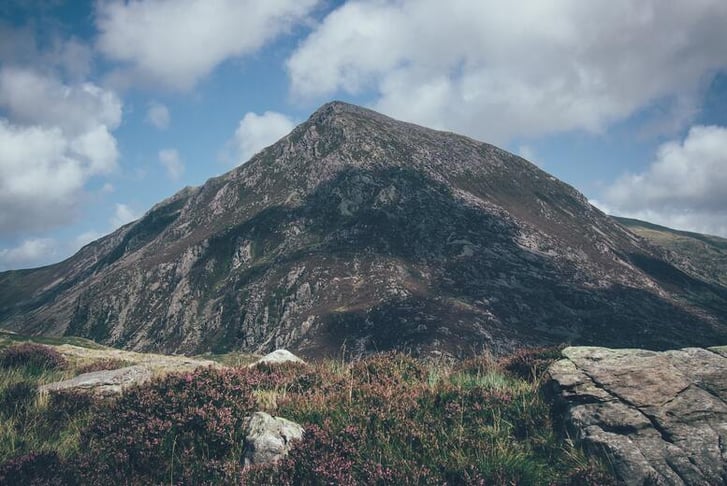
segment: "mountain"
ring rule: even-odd
[[[613,217],[621,224],[634,233],[669,252],[668,259],[687,272],[718,285],[727,286],[727,239],[715,236],[677,230],[634,219],[619,217]]]
[[[404,123],[356,106],[334,101],[323,106],[288,135],[233,170],[157,204],[140,219],[87,246],[66,261],[43,268],[0,273],[0,326],[26,334],[75,335],[135,350],[186,352],[241,350],[260,353],[284,346],[305,356],[352,354],[395,348],[419,353],[442,352],[461,355],[489,349],[498,354],[526,345],[561,343],[662,348],[727,342],[727,287],[681,269],[666,258],[663,250],[647,242],[589,204],[582,194],[518,156],[470,138]]]

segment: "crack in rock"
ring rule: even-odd
[[[695,348],[663,352],[585,347],[571,347],[562,351],[565,358],[551,365],[549,385],[564,412],[563,417],[565,429],[571,431],[588,452],[603,455],[619,479],[628,485],[641,485],[647,483],[683,485],[702,485],[721,484],[727,474],[727,420],[727,357],[721,353]]]

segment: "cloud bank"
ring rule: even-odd
[[[297,99],[325,98],[339,92],[354,94],[375,91],[374,107],[390,115],[425,125],[453,130],[495,143],[504,143],[515,137],[533,137],[570,130],[583,130],[597,133],[654,102],[667,101],[672,110],[671,116],[684,122],[694,111],[698,94],[709,74],[727,66],[727,3],[721,0],[701,0],[697,2],[670,2],[667,8],[660,0],[629,1],[532,0],[503,4],[494,0],[467,1],[405,0],[393,2],[363,0],[347,2],[330,13],[297,48],[287,61],[292,93]]]
[[[0,117],[0,230],[8,237],[22,232],[47,229],[67,223],[74,218],[76,208],[83,198],[85,184],[94,176],[107,174],[115,169],[119,155],[116,140],[111,132],[120,124],[122,116],[122,103],[114,93],[91,83],[66,84],[57,79],[26,68],[2,67],[0,71],[0,106],[7,118]]]
[[[96,45],[105,56],[124,65],[116,74],[117,79],[154,84],[179,90],[188,90],[226,59],[243,57],[257,50],[304,19],[318,0],[285,0],[267,1],[245,0],[136,0],[131,2],[113,0],[98,2],[96,25],[100,33]]]

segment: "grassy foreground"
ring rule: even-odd
[[[131,389],[118,399],[102,401],[73,393],[37,394],[37,385],[73,375],[91,368],[113,368],[113,362],[80,365],[59,359],[53,348],[36,345],[23,351],[15,345],[0,351],[0,484],[526,484],[611,484],[607,471],[554,431],[551,406],[541,393],[542,371],[559,354],[553,350],[529,351],[499,360],[483,356],[460,363],[424,362],[396,353],[376,355],[357,362],[326,361],[307,365],[288,364],[275,366],[210,368],[158,378],[146,386]],[[278,466],[242,468],[244,417],[259,409],[301,423],[306,429],[305,437]]]

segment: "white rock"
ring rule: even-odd
[[[250,419],[245,432],[245,465],[276,463],[287,454],[293,445],[293,441],[302,439],[304,431],[303,427],[296,423],[280,417],[275,417],[263,412],[256,412]]]
[[[248,366],[252,367],[256,366],[260,364],[276,364],[288,362],[292,362],[306,364],[303,360],[299,358],[292,353],[284,349],[278,349],[264,356],[260,359]]]

